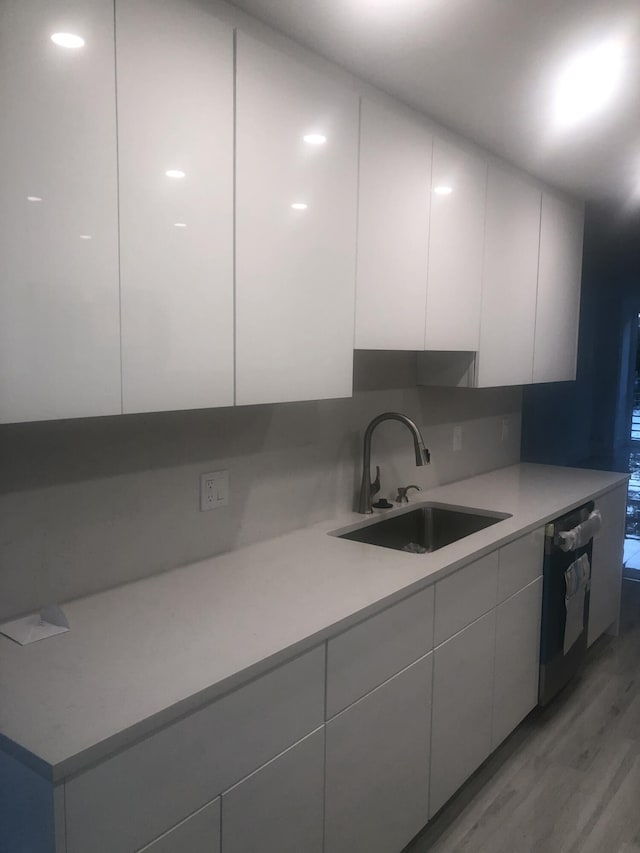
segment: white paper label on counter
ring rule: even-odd
[[[69,623],[62,609],[55,604],[44,608],[39,612],[0,625],[0,632],[21,645],[26,645],[70,630]]]

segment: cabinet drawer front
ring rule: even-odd
[[[322,853],[323,841],[325,732],[323,728],[313,733],[224,794],[222,800],[224,822],[223,853],[249,853],[254,850],[264,853]]]
[[[220,799],[218,798],[213,802],[209,804],[148,845],[141,849],[138,853],[195,853],[220,853]]]
[[[431,586],[355,626],[328,642],[327,675],[327,718],[331,717],[431,650],[433,643],[433,622],[434,590]]]
[[[323,723],[324,699],[324,648],[318,647],[312,650],[127,749],[68,782],[66,786],[68,853],[119,853],[137,849],[152,840]]]
[[[495,551],[457,571],[436,584],[435,601],[435,635],[434,642],[436,646],[442,643],[485,613],[495,607],[496,602],[498,575],[498,551]]]
[[[406,669],[327,723],[325,853],[353,853],[358,850],[370,853],[386,853],[403,849],[427,821],[429,749],[429,730],[433,655],[429,654]]]
[[[500,548],[499,555],[498,603],[502,602],[541,576],[544,552],[544,528],[540,528]]]
[[[432,740],[429,813],[431,818],[490,754],[491,742],[495,629],[495,609],[449,640],[434,652]]]

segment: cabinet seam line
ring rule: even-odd
[[[232,287],[233,355],[233,386],[232,390],[233,400],[233,405],[237,406],[237,264],[237,50],[238,30],[234,27],[233,32],[233,90],[232,99],[233,121],[232,149]]]
[[[425,312],[424,321],[423,350],[427,351],[427,331],[429,308],[429,291],[430,251],[431,247],[430,243],[432,219],[433,197],[433,178],[435,138],[431,134],[431,147],[430,168],[428,198],[428,222],[426,240],[426,260],[425,291]]]
[[[542,218],[544,195],[544,191],[540,190],[540,197],[539,221],[538,238],[537,266],[536,279],[536,294],[534,314],[533,343],[531,369],[531,383],[534,384],[535,374],[535,355],[537,326],[540,273],[541,246],[542,226]]]
[[[119,326],[120,396],[120,413],[124,415],[124,381],[123,358],[123,318],[122,305],[121,234],[122,230],[120,196],[120,146],[118,98],[118,67],[117,44],[117,0],[114,0],[113,9],[114,55],[114,91],[116,163],[116,204],[117,226],[117,254],[118,276],[118,304]]]

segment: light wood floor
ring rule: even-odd
[[[616,638],[604,636],[590,649],[584,670],[544,711],[534,711],[407,848],[404,853],[540,853],[640,853],[640,583],[624,581],[621,635]]]

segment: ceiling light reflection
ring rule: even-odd
[[[35,196],[27,196],[27,200],[30,202],[41,202],[43,199],[41,197]]]
[[[165,172],[165,176],[172,178],[184,178],[186,173],[184,171],[176,169],[170,169]]]
[[[187,226],[187,224],[182,222],[176,222],[175,224],[174,222],[174,227],[179,228],[186,228]]]
[[[303,139],[307,144],[314,145],[322,145],[327,141],[327,137],[323,134],[317,133],[311,133],[304,135]]]
[[[51,39],[56,45],[67,48],[73,48],[75,49],[83,47],[85,43],[84,39],[80,36],[76,34],[59,32],[51,35]]]
[[[305,210],[309,207],[306,203],[300,202],[295,202],[291,204],[291,208],[295,210]]]
[[[445,196],[449,195],[453,192],[453,188],[448,185],[437,185],[433,190],[434,193],[438,195]]]
[[[605,107],[612,99],[621,83],[624,64],[624,45],[620,39],[610,38],[597,45],[583,51],[566,63],[557,80],[553,108],[555,126],[564,127],[572,125]]]

